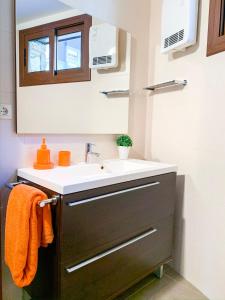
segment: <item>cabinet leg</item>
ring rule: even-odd
[[[160,265],[162,266],[158,267],[158,269],[156,269],[153,273],[157,278],[162,279],[162,278],[164,274],[164,265]]]

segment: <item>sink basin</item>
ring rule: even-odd
[[[103,165],[105,170],[112,173],[121,173],[134,172],[142,170],[151,169],[155,168],[156,165],[158,165],[158,163],[150,162],[139,160],[106,160]]]
[[[110,172],[105,169],[99,164],[87,164],[83,163],[83,164],[74,165],[66,168],[64,167],[58,167],[54,169],[46,171],[48,172],[49,179],[50,178],[60,177],[63,182],[65,182],[72,179],[75,180],[79,180],[83,178],[92,178],[92,177],[104,175]],[[44,170],[43,174],[47,172],[45,171]]]
[[[132,180],[164,174],[177,171],[176,165],[171,165],[155,162],[130,159],[132,160],[107,160],[103,161],[102,165],[98,164],[88,164],[82,163],[67,167],[59,167],[49,170],[36,170],[32,168],[19,169],[17,172],[18,176],[61,194],[68,194],[81,191],[119,183]]]

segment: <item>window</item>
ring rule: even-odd
[[[225,51],[225,0],[210,0],[209,21],[208,35],[208,39],[207,56],[209,56],[220,52]]]
[[[57,38],[57,70],[79,69],[81,66],[81,45],[82,33],[80,32],[73,32],[68,34],[58,35]]]
[[[64,83],[71,82],[87,81],[91,80],[91,75],[89,67],[89,31],[92,21],[91,15],[81,15],[75,17],[23,30],[21,30],[19,34],[20,54],[20,86],[28,86],[46,84]]]
[[[29,53],[28,62],[28,73],[44,71],[49,71],[50,66],[49,65],[49,58],[50,54],[49,47],[49,37],[44,37],[38,39],[30,40],[28,43],[28,55]]]

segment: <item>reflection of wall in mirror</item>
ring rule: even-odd
[[[128,128],[129,97],[118,97],[109,99],[99,92],[105,90],[129,89],[130,79],[130,64],[131,38],[129,34],[122,30],[119,30],[119,64],[117,68],[100,70],[92,70],[92,78],[90,82],[82,82],[23,87],[19,87],[19,79],[18,50],[17,53],[17,129],[18,133],[59,133],[64,134],[81,133],[88,133],[92,134],[99,133],[109,134],[126,133]],[[17,31],[47,23],[77,15],[83,13],[77,10],[72,10],[59,14],[50,16],[20,24],[17,24]],[[101,21],[93,18],[93,24],[101,24]],[[68,56],[74,55],[68,47],[67,52]],[[17,51],[18,49],[18,33],[17,35]]]

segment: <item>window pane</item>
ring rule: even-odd
[[[50,50],[49,45],[49,37],[45,37],[37,39],[28,41],[28,72],[30,73],[32,72],[49,71],[50,68],[49,65]]]
[[[82,33],[80,32],[74,32],[76,33],[71,33],[63,35],[57,37],[57,70],[63,70],[70,69],[81,68],[81,45],[81,41]]]

